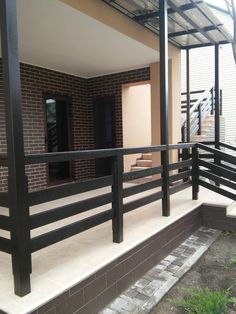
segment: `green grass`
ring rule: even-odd
[[[236,264],[236,256],[233,257],[229,259],[229,264],[228,262],[229,266],[235,266]]]
[[[175,299],[169,300],[178,307],[182,308],[185,313],[192,314],[227,314],[227,306],[231,303],[235,304],[236,298],[230,298],[230,290],[212,290],[208,288],[203,289],[197,289],[189,290],[185,298],[181,299]]]

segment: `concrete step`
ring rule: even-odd
[[[226,216],[230,218],[236,218],[236,202],[231,203],[227,208],[226,211]]]
[[[136,165],[139,167],[152,167],[152,160],[138,159],[137,160]]]
[[[142,155],[142,159],[147,160],[152,160],[152,154],[150,153],[145,153],[143,154]]]
[[[138,171],[148,169],[150,169],[150,167],[139,166],[133,165],[135,166],[131,166],[131,171]]]
[[[207,137],[207,135],[203,134],[201,135],[194,135],[191,140],[194,142],[200,142],[206,139]]]

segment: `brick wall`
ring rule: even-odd
[[[117,144],[118,147],[122,147],[122,84],[136,82],[150,79],[150,72],[149,68],[140,69],[126,72],[89,79],[85,79],[30,65],[25,64],[21,64],[20,70],[21,74],[22,102],[23,114],[24,133],[25,153],[45,152],[45,115],[43,95],[47,93],[68,96],[71,98],[71,104],[70,117],[72,133],[72,149],[74,150],[94,148],[94,132],[93,99],[99,96],[106,96],[110,95],[115,96],[115,101]],[[45,164],[27,166],[26,171],[28,176],[30,189],[35,190],[47,187],[47,173]],[[73,175],[74,179],[79,180],[86,178],[93,177],[95,172],[95,165],[93,161],[76,161],[73,165]],[[0,153],[6,151],[5,123],[4,114],[2,68],[0,59]],[[0,190],[6,190],[7,168],[1,168],[0,173]]]

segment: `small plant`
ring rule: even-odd
[[[193,289],[188,291],[187,296],[183,299],[175,299],[171,300],[172,303],[181,308],[184,309],[185,313],[194,314],[225,314],[227,310],[227,305],[231,303],[235,303],[235,298],[230,298],[230,290],[212,290],[208,288],[202,289]]]
[[[236,237],[236,232],[228,231],[224,231],[223,234],[225,237]]]
[[[229,260],[229,266],[236,266],[236,256],[235,256],[231,258]]]

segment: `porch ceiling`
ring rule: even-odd
[[[20,61],[32,64],[87,78],[137,68],[143,67],[158,60],[158,52],[132,39],[104,24],[74,9],[58,0],[17,0],[18,12],[19,46]]]

